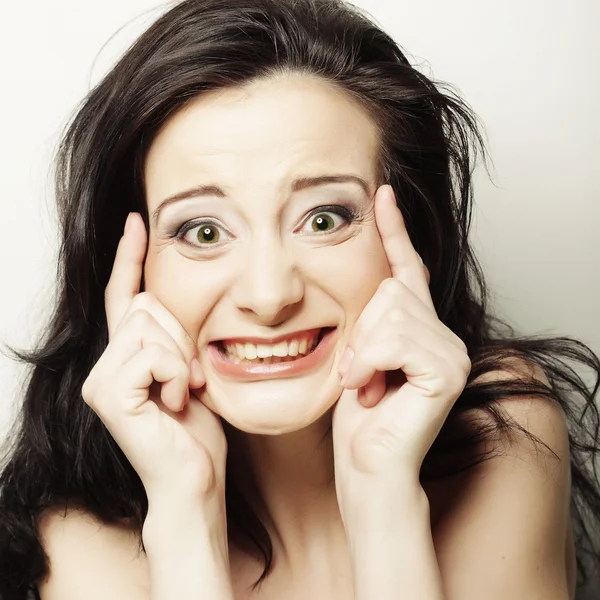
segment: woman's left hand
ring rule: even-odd
[[[429,290],[429,273],[411,242],[391,186],[385,185],[379,188],[375,198],[375,219],[391,269],[392,277],[384,280],[357,320],[348,346],[353,353],[352,357],[339,363],[344,389],[333,411],[333,438],[337,496],[342,513],[358,500],[363,509],[377,489],[388,490],[417,483],[421,465],[456,400],[464,389],[471,367],[466,347],[462,340],[439,320]]]

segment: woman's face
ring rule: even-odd
[[[336,365],[358,317],[382,280],[391,274],[374,219],[373,203],[378,173],[378,140],[376,128],[366,111],[342,91],[322,80],[302,74],[255,81],[248,86],[204,94],[169,119],[151,146],[145,166],[150,231],[145,271],[145,289],[153,293],[172,312],[196,343],[207,382],[198,395],[204,403],[238,429],[251,433],[280,434],[298,430],[321,418],[336,402],[342,390]],[[219,340],[243,343],[243,338],[267,338],[335,326],[335,331],[321,344],[316,362],[309,353],[302,369],[249,376],[238,373],[234,355],[214,361]],[[367,190],[354,180],[327,183],[298,179],[348,175],[363,180]],[[207,186],[186,198],[164,204],[165,199],[199,186]],[[292,364],[288,355],[278,367]]]

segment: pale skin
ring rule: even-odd
[[[173,363],[173,373],[153,374],[163,385],[159,396],[137,395],[133,401],[161,407],[162,446],[148,437],[147,453],[126,440],[132,428],[98,400],[88,402],[99,412],[141,476],[156,514],[169,508],[174,489],[186,495],[184,482],[194,481],[185,503],[192,525],[201,515],[218,519],[223,508],[219,488],[206,483],[223,477],[223,440],[215,415],[220,415],[241,431],[252,469],[270,518],[265,523],[273,541],[276,568],[260,590],[251,596],[247,588],[260,574],[261,566],[233,543],[228,546],[229,574],[234,598],[409,598],[460,600],[487,598],[573,598],[574,582],[568,508],[570,486],[566,429],[561,411],[537,399],[506,402],[508,413],[544,440],[562,460],[542,459],[525,440],[507,450],[504,455],[452,480],[420,487],[419,466],[466,381],[470,365],[464,344],[438,320],[429,293],[429,274],[411,244],[392,189],[377,178],[378,133],[367,112],[339,90],[313,77],[287,76],[201,97],[168,121],[152,145],[146,163],[147,212],[152,216],[165,198],[198,185],[219,185],[227,197],[199,196],[165,205],[147,233],[139,214],[130,217],[107,292],[107,313],[112,340],[133,339],[132,313],[142,310],[155,320],[126,356],[131,356],[150,343],[164,345],[188,371]],[[264,337],[328,325],[339,328],[333,355],[309,373],[287,379],[241,382],[222,377],[211,364],[206,351],[207,341],[236,336]],[[169,230],[191,220],[216,223],[220,241],[212,247],[199,248],[198,227],[185,234],[189,243],[169,236]],[[331,231],[315,233],[310,226],[323,205],[338,205],[342,201],[351,205],[358,217],[351,223],[333,213]],[[331,183],[290,191],[295,178],[351,174],[366,181],[367,192],[355,183]],[[147,583],[149,565],[139,556],[129,575]],[[124,549],[132,540],[120,531],[107,537]],[[386,372],[404,372],[405,380],[394,385],[384,377]],[[333,419],[333,442],[319,443]],[[355,351],[352,363],[340,359],[347,345]],[[205,506],[194,513],[193,497]],[[139,294],[142,270],[146,294]],[[88,397],[100,386],[88,385]]]

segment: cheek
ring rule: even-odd
[[[305,267],[305,272],[310,272],[312,279],[340,304],[350,319],[352,315],[357,316],[373,296],[381,282],[385,279],[391,277],[391,269],[378,233],[370,234],[361,235],[342,244],[321,249]]]
[[[177,319],[194,340],[197,336],[200,328],[210,311],[224,291],[226,285],[224,269],[219,269],[217,263],[192,261],[174,252],[165,251],[161,253],[148,254],[144,268],[145,290],[154,294],[158,299]]]

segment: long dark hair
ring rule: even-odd
[[[469,244],[473,168],[487,154],[477,117],[451,87],[432,80],[413,68],[397,44],[362,11],[340,0],[186,0],[176,3],[142,35],[83,100],[62,137],[55,163],[56,193],[61,229],[55,309],[34,350],[10,350],[15,358],[31,365],[23,405],[7,442],[0,480],[0,600],[23,600],[49,568],[36,527],[43,509],[69,504],[82,506],[108,524],[127,517],[140,533],[147,510],[147,496],[138,476],[96,414],[81,399],[82,384],[108,343],[103,296],[127,213],[137,210],[148,220],[144,191],[143,161],[155,135],[167,118],[199,94],[283,72],[306,72],[334,82],[361,103],[381,130],[381,172],[397,193],[411,239],[431,273],[431,293],[440,319],[466,343],[473,366],[469,382],[450,415],[443,431],[423,463],[423,481],[458,473],[490,457],[472,453],[477,441],[493,433],[519,429],[504,416],[498,401],[509,396],[539,395],[562,406],[568,420],[573,488],[572,513],[576,527],[580,583],[586,580],[584,553],[597,555],[585,513],[600,514],[600,496],[592,460],[597,452],[599,417],[594,402],[600,383],[600,360],[588,346],[572,338],[520,336],[489,311],[483,274]],[[233,464],[226,479],[229,531],[246,539],[264,560],[265,568],[257,584],[270,573],[273,555],[270,537],[231,476]],[[551,385],[523,378],[510,383],[472,383],[483,374],[500,369],[511,358],[539,365]],[[495,425],[463,432],[456,418],[474,409],[485,410]],[[576,362],[593,377],[590,386],[574,368]]]

